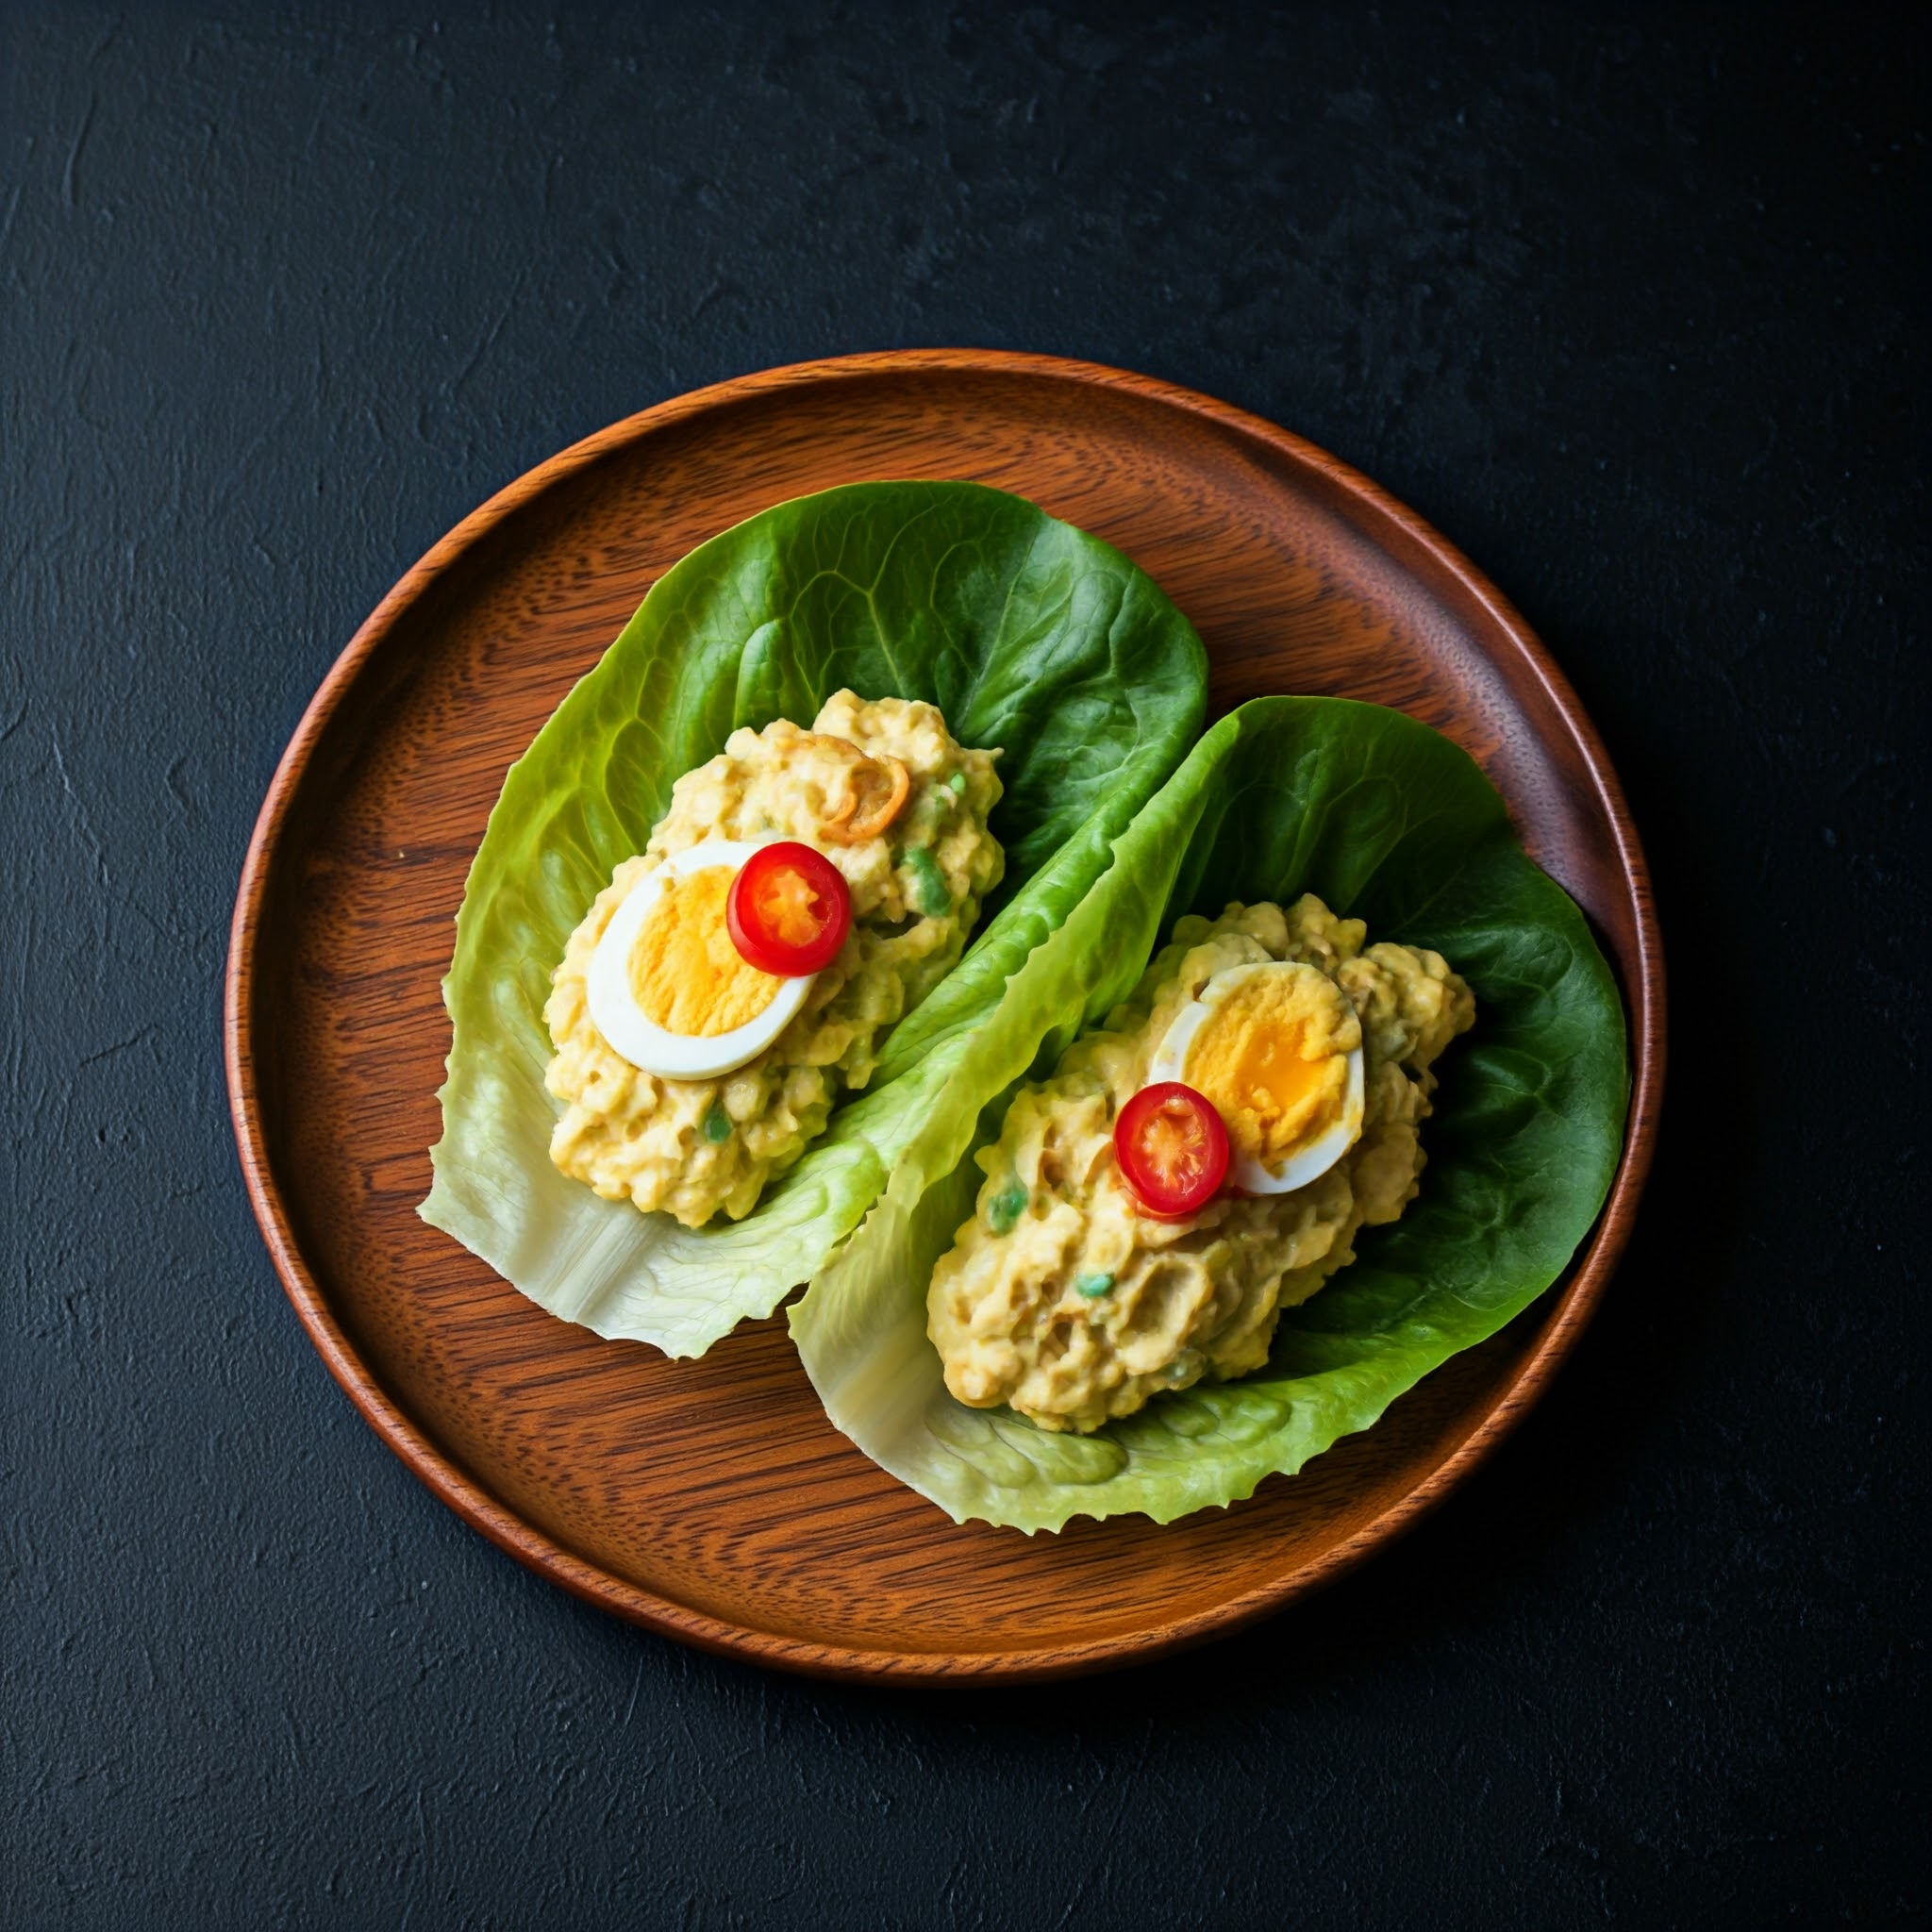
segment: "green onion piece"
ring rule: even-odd
[[[702,1121],[701,1131],[705,1140],[714,1145],[724,1143],[733,1132],[733,1124],[721,1100],[714,1100]]]
[[[904,862],[905,868],[912,874],[914,889],[911,896],[914,907],[924,916],[940,917],[951,908],[951,896],[944,876],[931,852],[924,847],[908,851]]]
[[[956,796],[963,797],[967,790],[968,782],[966,775],[963,772],[955,772],[946,782],[947,787]]]
[[[1088,1299],[1096,1299],[1109,1293],[1115,1285],[1115,1277],[1111,1273],[1086,1273],[1077,1277],[1074,1285],[1077,1294]]]
[[[988,1224],[994,1235],[1003,1236],[1010,1232],[1025,1208],[1029,1197],[1027,1190],[1015,1178],[991,1198],[985,1208]]]

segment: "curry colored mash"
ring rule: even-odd
[[[1415,1194],[1424,1158],[1417,1133],[1436,1084],[1431,1063],[1474,1019],[1470,989],[1435,953],[1391,943],[1364,944],[1366,929],[1307,894],[1290,908],[1231,905],[1217,921],[1185,916],[1127,1002],[1067,1050],[1051,1079],[1020,1090],[998,1141],[976,1157],[987,1174],[974,1214],[933,1272],[927,1325],[952,1394],[974,1407],[1007,1404],[1048,1429],[1089,1431],[1141,1407],[1157,1392],[1249,1374],[1265,1362],[1280,1308],[1303,1302],[1351,1259],[1357,1228],[1395,1221]],[[1142,1214],[1116,1168],[1111,1131],[1120,1107],[1147,1082],[1149,1062],[1177,1013],[1220,972],[1270,959],[1302,961],[1320,970],[1333,997],[1290,974],[1220,1031],[1225,1048],[1190,1056],[1189,1079],[1217,1104],[1235,1147],[1259,1154],[1321,1129],[1324,1109],[1338,1105],[1334,1057],[1362,1046],[1367,1101],[1360,1137],[1332,1168],[1293,1191],[1248,1199],[1223,1191],[1195,1216],[1164,1222]]]
[[[680,778],[643,855],[623,861],[568,941],[544,1012],[555,1048],[545,1084],[565,1108],[550,1142],[553,1162],[600,1193],[699,1226],[719,1212],[741,1219],[769,1180],[797,1160],[842,1091],[868,1084],[881,1034],[925,995],[959,958],[984,896],[1001,878],[1005,858],[986,822],[1001,792],[992,752],[958,746],[933,705],[890,698],[864,702],[847,690],[829,698],[808,732],[787,721],[732,733],[720,756]],[[712,1079],[670,1079],[640,1071],[606,1042],[589,1015],[586,976],[596,943],[633,885],[673,855],[711,840],[754,841],[777,837],[814,845],[840,870],[851,892],[853,925],[838,957],[817,974],[803,1007],[772,1046],[737,1071]],[[716,1036],[762,1011],[781,982],[748,966],[732,946],[722,917],[730,872],[709,867],[677,879],[664,896],[680,917],[651,916],[628,962],[637,1003],[659,1024],[675,1031]]]

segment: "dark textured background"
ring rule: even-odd
[[[1927,877],[1917,811],[1925,717],[1927,59],[1923,37],[1885,15],[1236,12],[876,6],[553,13],[514,5],[403,31],[386,11],[0,13],[0,923],[6,964],[5,1607],[0,1916],[8,1925],[1590,1924],[1889,1922],[1923,1907],[1926,1472],[1923,1103]],[[432,1502],[338,1394],[277,1290],[237,1177],[218,1063],[219,981],[240,856],[275,758],[334,654],[403,568],[482,497],[573,439],[690,386],[800,357],[920,342],[1054,350],[1141,369],[1230,398],[1328,445],[1414,505],[1494,575],[1569,669],[1620,762],[1655,859],[1674,976],[1674,1069],[1660,1172],[1606,1310],[1542,1408],[1483,1475],[1403,1547],[1274,1624],[1183,1659],[1081,1686],[952,1700],[816,1686],[704,1658],[607,1620],[514,1566]]]

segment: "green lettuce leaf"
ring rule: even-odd
[[[1089,1438],[1047,1432],[1008,1410],[974,1410],[949,1396],[924,1324],[930,1269],[973,1210],[980,1170],[905,1167],[791,1313],[791,1333],[831,1419],[873,1458],[953,1515],[1029,1530],[1060,1528],[1071,1517],[1139,1512],[1161,1521],[1247,1496],[1266,1474],[1291,1474],[1342,1435],[1368,1427],[1427,1372],[1497,1330],[1556,1281],[1601,1209],[1622,1146],[1629,1087],[1624,1021],[1616,984],[1578,909],[1516,844],[1500,798],[1464,752],[1398,711],[1326,698],[1256,700],[1222,720],[1115,843],[1113,864],[1010,981],[1005,1000],[982,1024],[974,1050],[988,1079],[1013,1065],[1024,1040],[1041,1042],[1032,1071],[1045,1073],[1079,1025],[1100,1019],[1128,991],[1178,915],[1309,891],[1368,923],[1370,936],[1435,947],[1471,982],[1478,1001],[1477,1025],[1445,1053],[1420,1196],[1395,1225],[1363,1232],[1357,1262],[1281,1321],[1269,1362],[1250,1378],[1166,1395]],[[978,1141],[995,1134],[1007,1095],[985,1108]]]
[[[444,999],[454,1025],[432,1190],[419,1210],[548,1310],[608,1336],[645,1340],[676,1356],[698,1355],[743,1317],[763,1315],[819,1267],[907,1158],[921,1188],[957,1164],[993,1086],[966,1053],[978,1020],[1108,863],[1111,842],[1174,768],[1199,730],[1205,705],[1206,657],[1193,629],[1149,578],[1113,549],[1016,497],[968,483],[860,484],[780,505],[702,545],[663,575],[598,665],[575,687],[507,777],[466,884]],[[567,937],[620,860],[642,849],[677,777],[718,753],[731,730],[785,716],[805,724],[839,688],[936,702],[961,743],[1001,747],[1005,794],[991,820],[1008,866],[996,913],[957,970],[894,1030],[865,1094],[835,1112],[827,1131],[742,1221],[696,1231],[599,1196],[552,1167],[546,1148],[558,1109],[542,1085],[551,1048],[541,1010]]]

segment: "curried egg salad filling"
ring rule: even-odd
[[[1050,1079],[1020,1089],[998,1141],[976,1157],[986,1174],[975,1210],[932,1274],[926,1317],[951,1394],[975,1408],[1007,1405],[1047,1429],[1087,1432],[1139,1409],[1158,1392],[1252,1373],[1265,1362],[1280,1309],[1304,1302],[1353,1258],[1357,1229],[1396,1220],[1416,1193],[1424,1158],[1418,1133],[1437,1083],[1432,1063],[1475,1016],[1471,991],[1436,953],[1394,943],[1366,944],[1366,927],[1307,894],[1290,907],[1231,904],[1216,921],[1184,916],[1127,1002],[1068,1048]],[[1180,1076],[1211,1101],[1229,1136],[1232,1180],[1255,1179],[1246,1192],[1224,1188],[1196,1212],[1165,1219],[1151,1214],[1119,1170],[1114,1126],[1124,1106],[1153,1080]],[[1267,1176],[1293,1177],[1293,1158],[1343,1126],[1321,1173],[1286,1191],[1258,1192]],[[1360,1069],[1361,1112],[1344,1120],[1351,1056]],[[1315,973],[1236,971],[1294,961]]]
[[[671,805],[641,855],[623,861],[568,941],[544,1010],[555,1051],[544,1075],[549,1092],[564,1105],[549,1148],[554,1164],[600,1193],[699,1227],[720,1212],[738,1220],[821,1131],[841,1093],[868,1084],[882,1035],[928,992],[960,958],[984,897],[1001,879],[1005,856],[986,823],[1001,793],[994,751],[961,747],[934,705],[891,698],[866,701],[844,690],[828,699],[808,731],[788,721],[733,732],[720,755],[675,781]],[[617,1051],[593,1019],[592,962],[600,941],[635,889],[681,855],[719,841],[752,846],[774,840],[799,841],[829,859],[849,891],[851,926],[836,958],[810,976],[801,1005],[756,1058],[714,1077],[675,1078],[647,1072]],[[724,925],[731,869],[709,865],[662,882],[618,975],[622,996],[657,1025],[691,1041],[731,1036],[774,1008],[786,982],[746,965]]]

